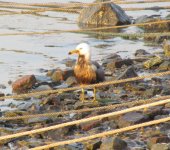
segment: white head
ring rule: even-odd
[[[90,61],[91,57],[91,55],[90,46],[86,43],[82,43],[78,45],[75,50],[70,51],[69,54],[69,55],[74,54],[82,55],[86,57],[84,58],[89,61]]]

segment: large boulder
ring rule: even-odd
[[[17,94],[22,93],[28,92],[35,84],[36,82],[36,79],[34,75],[26,75],[21,78],[15,81],[12,85],[12,89],[14,93],[19,93]]]
[[[82,27],[92,27],[109,26],[122,25],[126,24],[130,24],[131,22],[130,18],[129,18],[121,7],[113,3],[102,3],[104,4],[99,3],[99,4],[94,5],[84,8],[81,12],[79,17],[78,22],[81,28]]]

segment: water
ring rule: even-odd
[[[106,39],[101,39],[94,36],[84,34],[64,33],[55,33],[57,34],[45,35],[32,35],[4,36],[0,36],[0,74],[1,72],[0,80],[0,84],[4,84],[9,88],[0,91],[11,93],[11,89],[7,82],[10,80],[14,81],[22,75],[33,74],[41,74],[40,68],[47,69],[51,69],[59,67],[66,67],[60,63],[63,59],[69,58],[68,54],[69,50],[74,49],[77,44],[81,42],[87,42],[91,45],[92,49],[92,59],[97,60],[101,60],[104,56],[117,52],[123,57],[133,57],[134,52],[138,49],[144,49],[150,51],[150,52],[161,51],[161,47],[151,47],[145,46],[145,43],[141,40],[133,41],[124,39],[117,37]],[[79,29],[76,22],[79,14],[72,14],[57,12],[50,12],[45,12],[40,14],[43,16],[27,15],[10,15],[0,16],[0,33],[28,32],[42,32],[47,31],[60,30]],[[156,11],[146,10],[144,11],[127,11],[126,13],[134,18],[134,19],[142,15],[151,15],[155,14],[164,17],[168,15],[170,11],[164,10]],[[138,4],[120,5],[123,7],[142,7],[161,6],[165,6],[170,5],[170,1],[169,3],[160,3],[142,4],[136,5]],[[125,32],[129,33],[133,33],[140,32],[140,29],[136,27],[130,27],[123,30]],[[29,0],[29,3],[33,3],[61,2],[56,0]],[[4,0],[4,2],[11,2],[28,3],[28,0]],[[103,48],[98,48],[103,45],[109,45]],[[86,0],[86,2],[92,2],[92,0]],[[81,2],[78,0],[76,0],[76,2]],[[68,2],[67,0],[62,2]],[[73,55],[71,58],[75,58]]]

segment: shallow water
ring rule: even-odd
[[[0,36],[0,74],[1,72],[0,80],[0,84],[4,84],[9,88],[0,91],[5,92],[11,93],[11,89],[7,82],[10,80],[15,81],[19,76],[29,74],[43,74],[40,72],[40,68],[47,69],[51,69],[59,67],[66,67],[60,62],[64,59],[68,58],[68,51],[75,48],[76,45],[81,42],[88,42],[92,47],[92,59],[97,60],[101,60],[105,56],[111,53],[117,52],[123,57],[133,57],[134,52],[138,49],[143,49],[147,50],[151,52],[160,51],[162,47],[151,47],[145,46],[145,43],[141,40],[134,41],[130,40],[126,40],[118,37],[109,38],[104,40],[91,35],[84,34],[66,33],[55,33],[57,34],[45,35],[32,35],[4,36]],[[60,30],[79,29],[76,22],[78,15],[58,12],[52,12],[48,11],[50,12],[41,13],[41,16],[29,15],[5,15],[0,16],[0,33],[28,32],[32,32]],[[146,11],[127,11],[126,13],[134,18],[134,19],[142,15],[161,15],[163,18],[169,14],[168,10],[164,10],[156,11],[144,10]],[[165,6],[170,5],[170,1],[169,3],[161,3],[139,4],[131,4],[121,5],[124,7],[142,7],[161,6]],[[123,32],[132,33],[140,32],[141,30],[135,27],[130,27],[123,30]],[[28,0],[4,0],[4,2],[11,2],[28,3]],[[59,2],[58,0],[36,0],[36,3]],[[29,0],[29,3],[35,3],[35,0]],[[80,2],[80,0],[74,0],[74,2]],[[92,0],[86,0],[86,2],[92,2]],[[75,56],[70,57],[75,59]],[[67,1],[61,1],[64,2],[69,2]]]

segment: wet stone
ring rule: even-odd
[[[90,141],[84,143],[84,148],[87,150],[95,150],[99,149],[102,143],[101,140],[97,140],[99,139]]]
[[[44,91],[52,90],[52,88],[48,85],[41,85],[37,87],[37,88],[31,91],[35,92]]]
[[[135,20],[136,25],[137,24],[142,23],[150,21],[150,18],[152,18],[146,15],[144,15],[139,17]]]
[[[143,113],[135,112],[132,112],[128,113],[124,115],[120,116],[118,120],[115,120],[117,123],[119,127],[125,127],[139,123],[140,123],[144,122],[148,120],[148,117],[147,116],[142,114]]]
[[[77,60],[73,59],[67,58],[69,59],[65,59],[61,62],[63,63],[67,66],[65,67],[73,67],[75,65],[76,61]]]
[[[143,112],[143,113],[149,117],[151,119],[152,119],[156,116],[158,115],[162,115],[162,112],[163,106],[153,106],[155,107],[146,108],[148,109]]]
[[[77,84],[77,81],[75,77],[73,76],[69,77],[68,77],[66,81],[66,84],[69,86],[73,86]]]
[[[68,77],[73,76],[74,76],[74,72],[73,69],[68,69],[64,70],[58,69],[57,70],[53,72],[51,78],[54,82],[58,82],[65,81]]]
[[[148,139],[147,144],[149,148],[152,148],[154,144],[161,143],[169,143],[170,142],[170,138],[168,136],[164,135],[164,136],[161,135],[159,136],[152,137]]]
[[[154,144],[151,149],[152,150],[170,150],[170,144],[162,143],[160,144]]]
[[[166,71],[170,70],[170,59],[169,61],[165,61],[159,66],[158,70],[162,71]]]
[[[160,56],[156,56],[152,58],[145,62],[144,62],[143,66],[144,64],[144,68],[149,69],[150,69],[155,66],[157,66],[161,64],[163,60],[162,59]]]
[[[160,94],[163,95],[170,95],[170,88],[164,86]]]
[[[159,44],[163,42],[164,42],[165,38],[166,39],[170,40],[170,37],[168,36],[163,35],[161,36],[156,37],[155,42]]]
[[[111,54],[107,56],[102,59],[102,66],[106,67],[106,66],[108,63],[113,61],[114,62],[120,60],[122,60],[121,56],[115,53]]]
[[[38,117],[36,118],[29,118],[26,122],[29,124],[40,123],[44,123],[44,124],[48,122],[51,122],[51,119],[47,117]]]
[[[93,121],[82,123],[80,125],[81,130],[86,131],[88,131],[96,127],[100,126],[101,122],[100,120],[95,120]]]
[[[14,93],[18,93],[19,95],[19,93],[28,92],[28,90],[32,88],[35,84],[36,83],[36,79],[34,75],[27,75],[25,76],[24,76],[21,78],[17,80],[12,84],[12,88]]]
[[[0,92],[0,97],[4,97],[6,95],[4,93]]]
[[[134,69],[134,68],[130,66],[130,67],[127,68],[122,74],[117,77],[118,81],[119,79],[123,79],[130,78],[137,77],[138,75]]]
[[[4,84],[0,84],[0,89],[6,89],[6,86]]]
[[[43,137],[46,138],[53,140],[60,140],[64,138],[69,135],[72,135],[74,131],[76,128],[75,126],[71,126],[67,127],[64,127],[57,130],[48,131],[47,133],[43,133]]]
[[[136,49],[135,56],[142,57],[140,56],[144,56],[149,54],[151,54],[146,51],[147,50],[142,49],[138,49],[137,51]]]
[[[76,109],[89,108],[96,107],[99,105],[97,103],[87,102],[81,102],[80,100],[76,102],[74,106],[74,109],[78,110]],[[90,100],[89,99],[89,101],[90,101]]]
[[[127,150],[128,146],[127,148],[127,143],[123,140],[118,137],[108,137],[110,138],[106,138],[102,139],[102,143],[100,147],[100,150]]]
[[[130,59],[122,59],[120,60],[112,61],[107,64],[106,69],[107,70],[112,71],[113,72],[116,68],[120,68],[124,65],[127,66],[131,66],[133,63],[134,62]]]
[[[162,25],[158,24],[152,24],[152,26],[149,25],[140,27],[142,28],[146,31],[149,32],[153,32],[153,31],[157,32],[161,32],[165,31],[163,32],[167,31],[168,33],[170,26],[169,28],[169,23],[167,22],[163,23],[160,24]],[[160,17],[156,16],[145,16],[147,15],[140,17],[136,19],[135,23],[145,23],[152,22],[163,21]],[[157,9],[156,7],[152,9]]]

